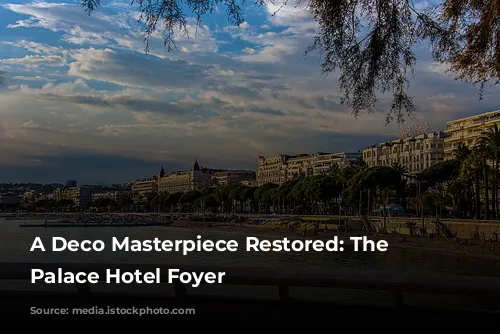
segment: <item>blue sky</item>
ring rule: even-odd
[[[229,24],[223,11],[205,18],[202,27],[188,26],[189,36],[177,35],[178,51],[169,52],[163,47],[161,30],[152,38],[150,54],[145,54],[143,36],[137,13],[127,0],[102,0],[103,7],[89,17],[77,1],[36,1],[7,0],[0,5],[0,68],[5,74],[6,84],[0,91],[0,181],[35,181],[46,182],[76,179],[83,183],[115,183],[155,174],[162,164],[168,170],[189,168],[196,158],[204,165],[220,168],[255,168],[258,154],[357,151],[379,141],[398,137],[398,124],[385,126],[385,113],[390,101],[381,97],[379,112],[354,119],[339,103],[339,93],[335,73],[323,79],[317,55],[301,56],[314,37],[315,23],[303,8],[285,7],[274,17],[270,16],[277,8],[248,6],[245,10],[246,23],[239,28]],[[498,109],[497,89],[491,89],[483,101],[478,101],[478,90],[443,74],[443,66],[432,63],[427,48],[418,49],[419,60],[411,91],[418,109],[418,121],[428,121],[436,131],[444,129],[446,120]]]

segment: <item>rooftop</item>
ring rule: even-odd
[[[491,116],[495,114],[500,112],[500,110],[495,110],[497,111],[493,111],[479,114],[466,117],[454,120],[448,121],[447,124],[450,124],[466,120],[470,120],[487,116]]]

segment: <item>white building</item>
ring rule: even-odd
[[[417,136],[394,140],[392,141],[379,143],[378,145],[374,145],[363,150],[363,159],[369,167],[382,166],[390,166],[399,165],[404,167],[411,174],[419,173],[428,168],[444,160],[444,142],[445,134],[442,132],[435,132],[427,134],[422,134]]]
[[[308,154],[288,155],[280,154],[269,157],[259,156],[257,171],[257,182],[259,186],[268,183],[282,184],[287,181],[300,176],[307,176],[320,175],[326,173],[335,165],[342,168],[362,157],[360,153],[348,153],[343,152],[339,153],[324,153]]]

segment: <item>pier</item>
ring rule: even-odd
[[[159,226],[169,226],[174,222],[169,222],[161,221],[157,222],[139,221],[105,222],[94,222],[84,221],[70,222],[64,221],[66,222],[58,222],[36,223],[30,223],[32,224],[25,223],[18,226],[25,228],[32,227],[36,227],[40,228],[43,227],[45,228],[54,227],[60,228],[65,227],[132,227]]]

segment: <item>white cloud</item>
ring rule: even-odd
[[[63,40],[70,43],[79,45],[83,44],[100,45],[104,45],[110,42],[107,38],[104,38],[102,34],[97,32],[90,32],[83,30],[81,27],[77,26],[67,32],[67,33],[63,38]]]
[[[16,47],[25,48],[28,52],[40,55],[57,55],[66,54],[67,50],[61,47],[56,47],[41,43],[31,41],[23,40],[13,42],[8,42],[2,41],[0,44],[8,45]]]
[[[145,49],[144,35],[141,31],[145,27],[138,23],[140,15],[133,6],[105,6],[94,12],[89,16],[85,14],[81,6],[72,4],[62,4],[42,2],[37,2],[29,4],[5,4],[4,7],[16,13],[31,16],[26,20],[22,20],[13,25],[9,25],[10,28],[31,28],[35,27],[47,29],[56,32],[64,33],[62,40],[75,45],[83,45],[104,46],[108,47],[117,46],[139,51]],[[184,29],[175,29],[174,34],[178,49],[185,53],[200,52],[217,52],[218,44],[207,25],[197,26],[194,20],[190,20]],[[160,23],[159,27],[154,33],[150,41],[151,54],[161,55],[165,54],[165,49],[163,44],[164,38]],[[107,8],[120,9],[119,14],[111,14],[107,12]]]
[[[246,47],[243,49],[244,54],[245,53],[251,55],[256,53],[256,50],[252,48]]]
[[[266,2],[265,6],[269,14],[273,15],[274,18],[281,19],[294,19],[308,17],[308,12],[307,10],[308,2],[303,0],[290,0],[285,3],[281,1],[273,2]]]
[[[11,79],[15,80],[24,81],[50,81],[53,80],[42,76],[15,76]]]
[[[21,127],[22,126],[24,128],[38,128],[39,126],[39,124],[33,120],[29,120],[29,121],[22,123]]]
[[[267,62],[274,63],[278,62],[282,60],[284,56],[296,54],[298,50],[301,45],[296,41],[288,41],[288,42],[281,44],[274,43],[267,45],[262,48],[257,52],[249,53],[248,55],[240,57],[243,61],[256,62]]]
[[[427,67],[428,71],[441,74],[446,74],[447,72],[450,68],[450,66],[446,64],[434,63],[432,63]]]
[[[273,26],[278,26],[285,29],[278,31],[264,31],[271,28],[269,25],[264,25],[264,28],[257,29],[253,28],[241,30],[231,28],[225,29],[235,37],[259,46],[260,47],[245,47],[242,51],[243,55],[239,56],[239,59],[248,62],[261,62],[276,63],[282,61],[284,57],[296,54],[303,53],[307,44],[312,42],[315,34],[317,25],[310,15],[307,8],[307,1],[295,0],[297,1],[289,1],[288,5],[282,7],[279,4],[267,3],[266,8],[270,15],[274,15],[269,19]]]
[[[29,67],[38,67],[42,66],[55,67],[65,66],[66,62],[64,58],[59,56],[49,56],[31,55],[27,55],[22,58],[14,58],[2,59],[2,63],[13,65],[21,65]]]
[[[138,27],[130,16],[123,16],[113,15],[111,18],[100,11],[93,13],[90,17],[85,14],[82,7],[74,4],[60,3],[35,2],[28,4],[3,4],[5,8],[17,13],[29,16],[28,19],[18,21],[14,24],[9,24],[8,28],[42,28],[57,32],[62,32],[66,35],[62,39],[75,44],[99,44],[114,42],[116,38],[122,39],[127,38],[127,34],[123,33],[124,29],[128,30],[133,27]]]
[[[82,79],[78,79],[73,82],[56,84],[50,83],[46,84],[40,88],[31,88],[26,85],[22,85],[19,87],[21,92],[27,94],[33,94],[37,95],[42,94],[50,94],[62,96],[66,95],[82,93],[91,93],[96,91],[90,88]]]

